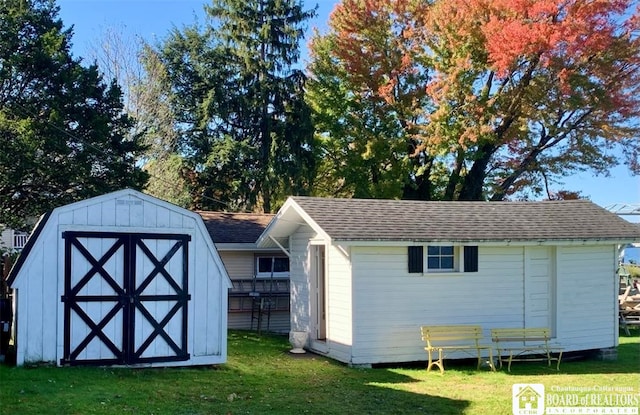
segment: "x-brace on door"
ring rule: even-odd
[[[64,307],[64,350],[61,364],[131,364],[188,360],[187,343],[187,307],[190,296],[188,289],[188,251],[189,235],[171,234],[136,234],[105,232],[69,232],[62,233],[65,243],[65,285],[62,300]]]

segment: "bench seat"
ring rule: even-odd
[[[557,362],[555,369],[559,371],[563,350],[560,346],[551,343],[550,332],[549,328],[499,328],[491,330],[491,334],[492,340],[496,346],[498,362],[500,369],[506,360],[509,373],[513,361],[528,361],[532,360],[547,361],[549,368],[553,361]]]
[[[492,370],[496,370],[493,364],[493,359],[492,346],[487,344],[481,344],[483,337],[482,327],[475,325],[449,325],[445,326],[421,326],[421,331],[422,339],[426,344],[425,349],[428,356],[427,372],[433,367],[439,367],[441,374],[444,373],[444,365],[443,360],[449,352],[460,351],[477,358],[478,363],[477,367],[480,369],[482,362],[482,351],[487,350],[489,357],[489,364]],[[435,352],[437,352],[437,359],[434,359]]]

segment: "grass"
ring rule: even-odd
[[[621,386],[634,388],[637,397],[640,378],[640,338],[636,329],[630,337],[621,337],[617,361],[564,361],[559,373],[538,362],[513,363],[512,372],[476,371],[474,363],[450,364],[443,376],[436,372],[427,373],[422,367],[355,369],[315,355],[292,356],[287,353],[289,347],[285,338],[276,336],[259,336],[253,333],[234,331],[229,332],[229,354],[227,364],[213,368],[124,369],[79,367],[45,367],[21,368],[0,366],[0,413],[33,414],[351,414],[511,414],[511,388],[514,383],[542,383],[546,388],[563,387]]]

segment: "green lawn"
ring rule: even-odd
[[[631,337],[621,337],[618,361],[608,362],[592,360],[563,362],[559,373],[538,362],[514,363],[511,372],[476,371],[474,363],[450,364],[443,376],[436,372],[427,373],[422,367],[362,369],[350,368],[322,357],[307,355],[303,357],[289,356],[286,338],[274,336],[258,336],[253,333],[233,331],[229,334],[229,363],[216,368],[128,369],[96,368],[60,368],[50,367],[20,368],[0,366],[0,414],[266,414],[415,414],[511,414],[511,390],[513,383],[541,383],[546,389],[568,387],[610,387],[621,386],[633,389],[636,397],[640,391],[640,339],[638,330],[634,330]]]

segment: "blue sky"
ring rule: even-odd
[[[207,0],[57,0],[60,7],[60,16],[66,26],[74,25],[73,51],[76,56],[87,57],[91,55],[90,51],[91,45],[99,41],[103,32],[109,28],[122,28],[128,34],[138,36],[150,41],[163,38],[172,27],[180,27],[193,23],[197,17],[202,19],[204,13],[202,9]],[[627,167],[621,166],[612,170],[609,177],[592,177],[589,172],[565,178],[563,186],[554,186],[553,191],[562,188],[581,192],[583,196],[604,207],[617,203],[640,203],[640,177],[632,176]],[[325,29],[329,14],[338,1],[334,0],[322,0],[314,1],[304,0],[311,7],[318,3],[318,16],[309,23],[309,34],[313,27],[318,27],[321,31]],[[626,218],[636,222],[640,221],[640,217]]]

